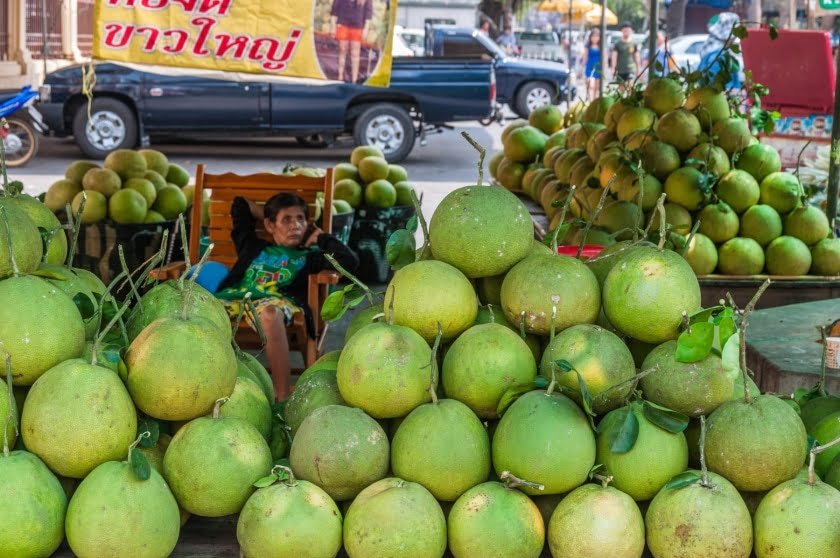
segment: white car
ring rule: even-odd
[[[680,69],[687,69],[694,70],[698,67],[701,60],[700,52],[708,37],[708,34],[688,34],[669,40],[667,44],[670,55]]]
[[[425,32],[420,29],[405,28],[399,25],[395,27],[395,43],[398,36],[401,43],[412,51],[415,56],[423,56],[425,52]]]
[[[412,57],[416,55],[415,51],[407,45],[400,33],[396,29],[393,36],[392,49],[392,55],[395,57]]]

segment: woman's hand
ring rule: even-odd
[[[304,244],[304,247],[310,247],[317,243],[319,236],[324,232],[314,224],[311,224],[308,228]]]
[[[264,208],[253,201],[249,199],[245,199],[248,205],[251,213],[254,219],[261,220],[264,218]]]

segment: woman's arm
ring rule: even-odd
[[[231,237],[238,255],[241,254],[246,247],[255,245],[258,240],[255,224],[255,216],[251,206],[258,207],[254,203],[242,197],[236,197],[231,206],[231,216],[233,226],[231,232]]]
[[[329,254],[345,269],[351,273],[355,271],[359,264],[358,256],[345,244],[336,237],[327,233],[321,233],[318,237],[317,244],[320,250],[311,252],[308,257],[307,262],[307,272],[311,274],[321,271],[334,269],[332,265],[324,255]]]

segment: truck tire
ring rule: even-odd
[[[555,88],[546,82],[538,81],[531,81],[522,85],[517,93],[515,103],[514,111],[522,118],[528,118],[529,114],[535,109],[546,104],[552,104],[555,100],[556,92]]]
[[[383,153],[387,161],[391,163],[396,163],[405,159],[413,148],[415,141],[415,134],[414,123],[407,110],[398,105],[386,103],[378,103],[367,108],[357,119],[354,126],[354,140],[356,145],[371,145],[379,148]]]
[[[0,138],[0,142],[5,143],[5,162],[8,167],[18,167],[26,165],[37,153],[39,145],[39,135],[32,125],[28,116],[23,113],[7,117],[8,133],[6,139]]]
[[[88,123],[87,103],[83,103],[79,108],[73,118],[73,131],[76,142],[86,156],[96,159],[103,159],[113,150],[134,148],[138,142],[138,123],[134,112],[123,102],[116,99],[105,97],[93,99],[91,110],[91,124]]]

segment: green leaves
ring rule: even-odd
[[[138,428],[137,433],[140,438],[139,443],[140,446],[146,448],[152,448],[157,444],[160,433],[160,423],[156,420],[148,417],[141,419],[138,423]],[[143,432],[148,432],[149,436],[142,436]]]
[[[255,488],[264,488],[270,486],[276,482],[288,480],[290,476],[287,469],[282,466],[274,466],[270,474],[257,480],[253,485]]]
[[[697,483],[701,480],[701,476],[691,471],[687,471],[674,476],[665,486],[665,488],[674,490],[683,488]]]
[[[147,459],[143,453],[135,450],[136,451],[130,451],[129,459],[132,470],[135,475],[139,480],[144,481],[149,479],[151,475],[151,467]]]
[[[538,390],[543,390],[547,388],[549,384],[549,380],[542,376],[537,376],[534,381],[534,388]]]
[[[348,310],[356,307],[362,303],[368,296],[357,286],[351,283],[343,288],[332,293],[324,300],[321,311],[321,317],[326,321],[331,322],[340,319]]]
[[[684,431],[687,427],[689,423],[689,418],[675,411],[648,401],[644,401],[643,406],[643,412],[646,419],[658,427],[671,433],[676,434]]]
[[[386,243],[386,257],[388,262],[394,270],[398,270],[416,261],[416,243],[414,233],[407,229],[400,229],[393,232]],[[416,228],[416,218],[415,221]]]
[[[580,396],[582,406],[593,429],[597,430],[593,419],[596,415],[593,410],[594,409],[593,400],[591,395],[582,376],[567,360],[559,359],[555,363],[560,373],[566,373],[573,372],[576,374],[578,382],[578,389]]]
[[[675,358],[678,362],[689,363],[697,362],[707,357],[711,351],[714,339],[714,325],[708,322],[691,325],[687,330],[682,332],[678,338]]]
[[[617,413],[619,417],[614,424],[618,426],[607,433],[610,451],[614,453],[625,453],[631,450],[634,446],[638,437],[639,431],[639,425],[638,420],[631,406],[621,408]]]
[[[562,359],[554,361],[560,371],[565,373],[574,370],[574,367],[567,360]]]
[[[95,304],[87,294],[79,292],[73,297],[73,301],[79,310],[83,320],[87,320],[94,316],[96,309]]]

